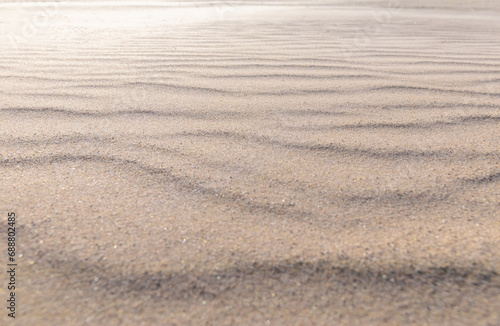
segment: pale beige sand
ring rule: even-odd
[[[0,150],[1,248],[5,248],[7,211],[18,213],[19,290],[18,317],[13,323],[2,308],[1,325],[406,325],[411,324],[500,325],[500,284],[500,3],[493,1],[417,1],[390,8],[390,1],[318,2],[303,7],[299,1],[272,1],[275,6],[239,5],[227,1],[222,6],[158,4],[147,8],[93,6],[85,8],[62,4],[47,12],[47,23],[37,23],[40,7],[0,7]],[[2,254],[1,300],[7,299],[5,262]]]

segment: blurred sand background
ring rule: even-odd
[[[79,2],[0,4],[0,187],[2,252],[6,252],[7,211],[18,214],[18,310],[15,322],[7,319],[7,309],[2,308],[1,325],[438,325],[500,325],[500,6],[498,1],[439,1],[269,1],[169,2],[95,2],[91,5]],[[7,299],[7,275],[3,256],[0,298]]]

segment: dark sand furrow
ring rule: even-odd
[[[380,109],[385,110],[434,110],[445,109],[449,110],[451,109],[455,110],[474,109],[500,109],[499,105],[483,103],[482,101],[478,103],[464,103],[461,101],[454,102],[450,102],[440,101],[439,103],[435,102],[427,104],[392,104],[378,105],[364,104],[363,107],[370,108]]]
[[[488,55],[478,56],[458,55],[459,54],[450,55],[452,54],[443,55],[414,53],[394,52],[377,53],[377,51],[370,51],[370,53],[363,55],[357,55],[358,58],[374,58],[378,57],[391,58],[407,58],[418,59],[422,58],[429,59],[452,60],[460,63],[464,60],[469,60],[473,59],[475,61],[467,61],[465,62],[475,63],[483,61],[491,61],[495,62],[499,61],[498,56],[494,55],[486,56]]]
[[[247,175],[255,175],[256,171],[253,169],[239,165],[235,162],[206,160],[197,155],[187,153],[175,148],[162,147],[157,145],[144,143],[141,140],[138,144],[137,141],[141,137],[135,134],[133,142],[125,141],[118,137],[106,136],[90,136],[83,134],[70,134],[38,140],[21,138],[13,139],[0,139],[0,144],[20,146],[25,146],[33,149],[42,147],[62,145],[90,144],[101,148],[105,145],[111,146],[112,151],[131,150],[140,150],[142,154],[147,150],[150,154],[147,156],[160,155],[167,155],[169,158],[173,156],[193,162],[204,168],[214,169],[223,172],[227,172],[228,168],[232,173],[237,173]],[[23,164],[27,163],[33,165],[27,161],[20,160],[13,158],[4,158],[3,161],[8,166],[12,167],[12,164]],[[230,199],[242,199],[241,195],[225,195]],[[255,208],[265,208],[265,205],[250,204]],[[52,164],[55,160],[51,159],[47,164]],[[56,161],[60,157],[53,157]],[[149,137],[142,138],[147,141]],[[47,160],[42,158],[45,162]]]
[[[106,117],[134,115],[142,116],[173,117],[188,118],[206,120],[218,119],[222,117],[227,118],[243,119],[255,115],[248,112],[235,111],[227,110],[215,110],[213,109],[208,112],[204,110],[199,110],[185,111],[166,109],[161,111],[144,109],[134,110],[100,111],[85,111],[69,108],[59,108],[41,107],[35,108],[19,107],[1,108],[0,113],[15,114],[21,114],[66,115],[76,117]],[[456,103],[446,103],[421,105],[413,104],[398,104],[390,105],[386,104],[376,105],[364,104],[362,108],[386,110],[422,110],[451,109],[457,110],[472,109],[500,109],[499,105],[489,104],[467,103],[458,102]],[[342,107],[332,107],[332,110],[303,109],[281,110],[274,112],[268,112],[276,115],[309,117],[314,116],[356,116],[360,114],[357,110],[361,109],[356,106],[352,107],[348,106]],[[455,118],[462,122],[466,123],[481,122],[489,123],[497,121],[498,117],[491,115],[480,115],[476,116],[462,117]],[[388,127],[395,126],[395,128],[405,128],[406,124],[381,123],[382,127]],[[348,125],[347,128],[363,128],[364,124],[357,124],[355,125]],[[368,128],[377,128],[378,124],[368,124]],[[325,126],[325,128],[335,128],[344,126]],[[431,121],[430,124],[435,123],[443,123],[438,121]],[[294,126],[293,128],[303,128],[303,126]],[[324,126],[316,126],[320,129]],[[304,126],[304,128],[309,128],[309,126]],[[315,126],[310,126],[310,128],[315,128]]]
[[[500,181],[500,172],[496,172],[498,173],[492,173],[488,175],[484,176],[480,176],[473,178],[468,178],[464,180],[462,181],[467,184],[471,184],[484,185],[494,183],[499,183]]]
[[[486,176],[478,176],[473,178],[467,177],[462,177],[452,181],[436,184],[424,190],[400,191],[396,190],[372,191],[360,191],[360,194],[351,195],[345,194],[340,195],[336,194],[333,196],[324,196],[325,200],[334,205],[340,205],[345,208],[350,206],[357,207],[375,205],[380,207],[385,206],[406,207],[410,209],[415,207],[426,208],[438,207],[442,205],[459,204],[479,204],[473,201],[469,202],[461,199],[457,202],[457,198],[461,195],[467,194],[468,192],[473,191],[478,187],[500,182],[500,172],[498,173],[492,173]]]
[[[4,109],[0,109],[0,113],[5,112],[11,114],[43,114],[41,115],[52,114],[63,115],[75,117],[91,117],[100,118],[120,116],[143,116],[160,117],[183,118],[187,118],[201,120],[211,120],[223,118],[226,119],[243,119],[247,114],[237,111],[232,111],[226,110],[222,111],[212,110],[210,112],[202,111],[190,111],[168,110],[163,111],[151,110],[129,110],[107,111],[82,111],[70,109],[52,108],[6,108]]]
[[[0,168],[23,168],[31,166],[36,167],[64,163],[103,163],[122,168],[139,170],[154,178],[155,182],[165,182],[176,186],[176,188],[198,200],[203,199],[231,208],[235,208],[244,212],[261,216],[266,215],[290,218],[297,220],[307,220],[314,217],[318,226],[323,223],[331,224],[339,221],[323,217],[306,206],[297,207],[288,203],[276,203],[265,200],[253,199],[241,194],[232,192],[225,188],[207,187],[203,185],[204,181],[174,174],[171,169],[153,167],[134,160],[121,158],[113,156],[93,155],[81,155],[61,154],[41,157],[19,158],[10,158],[0,161]],[[462,193],[463,189],[452,185],[469,185],[473,183],[468,178],[464,181],[435,186],[432,190],[427,190],[420,192],[385,191],[380,193],[358,195],[346,194],[325,195],[317,197],[325,200],[330,205],[360,209],[365,206],[384,205],[403,207],[410,207],[428,205],[433,206],[448,202],[457,193]]]
[[[427,66],[431,67],[436,65],[441,66],[447,66],[445,65],[465,67],[470,66],[477,66],[492,67],[499,68],[500,63],[483,63],[475,62],[453,61],[417,61],[411,60],[405,61],[401,60],[395,61],[397,60],[391,60],[390,62],[384,61],[384,65],[383,63],[382,66],[402,64],[402,65],[409,64],[416,66],[419,65]],[[379,61],[378,64],[382,64]]]
[[[365,157],[384,160],[437,160],[450,159],[495,158],[500,157],[500,152],[479,153],[475,152],[457,152],[452,149],[442,150],[426,150],[428,151],[389,149],[373,149],[349,147],[344,145],[332,143],[325,145],[286,142],[264,136],[251,135],[234,132],[217,132],[187,132],[168,135],[167,137],[180,137],[215,138],[223,140],[229,140],[247,143],[256,143],[272,147],[276,146],[280,148],[306,151],[310,154],[318,154]]]
[[[72,134],[59,136],[40,139],[26,138],[10,138],[0,139],[0,144],[15,146],[22,146],[35,147],[55,145],[71,145],[85,143],[93,143],[97,144],[110,143],[116,143],[116,138],[111,136],[95,136],[83,134],[74,133]]]
[[[78,283],[85,283],[97,285],[113,295],[126,295],[132,293],[159,292],[161,300],[191,300],[195,297],[210,299],[220,296],[225,296],[232,292],[238,293],[240,288],[259,282],[271,283],[271,287],[281,287],[283,283],[296,282],[301,285],[296,290],[327,283],[331,286],[344,286],[348,284],[355,284],[359,286],[377,288],[386,286],[393,287],[424,287],[433,288],[438,284],[446,283],[467,285],[464,290],[468,287],[475,288],[489,287],[493,292],[500,293],[497,271],[488,269],[482,266],[482,262],[472,263],[473,267],[463,267],[453,262],[447,262],[441,266],[424,267],[416,270],[411,266],[381,266],[375,269],[363,261],[354,261],[348,257],[341,256],[331,260],[304,261],[299,259],[280,261],[237,262],[222,270],[211,270],[207,272],[192,270],[181,272],[160,271],[140,274],[120,273],[110,273],[113,269],[103,264],[93,265],[83,261],[76,261],[47,258],[47,266],[62,266],[66,278],[74,279]],[[334,298],[334,293],[328,294]],[[47,252],[48,257],[53,256]]]
[[[84,59],[89,62],[103,60],[114,59],[148,62],[156,58],[161,58],[161,61],[191,61],[198,60],[202,62],[209,61],[222,61],[226,60],[231,61],[268,61],[307,62],[325,62],[338,64],[340,58],[345,63],[349,62],[344,58],[335,54],[329,57],[312,57],[304,56],[298,57],[288,52],[277,52],[270,54],[264,54],[260,52],[241,52],[233,51],[229,53],[221,53],[215,54],[207,53],[201,54],[198,52],[182,52],[178,51],[170,53],[166,57],[164,52],[155,53],[152,48],[148,51],[138,51],[134,48],[131,52],[125,51],[115,54],[101,54],[90,57],[81,55],[63,58],[57,58],[57,53],[52,57],[46,58],[47,62],[60,60],[63,62],[67,61]],[[427,55],[415,53],[394,52],[379,54],[370,51],[367,55],[357,55],[357,58],[367,58],[367,59],[380,57],[395,58],[405,58],[418,59],[423,58],[445,60],[445,62],[455,62],[459,65],[463,63],[468,63],[475,64],[478,62],[485,61],[489,64],[500,64],[500,61],[497,55],[474,57],[474,61],[470,61],[472,57],[447,55],[440,56],[431,54]],[[35,55],[46,57],[46,53],[32,54],[24,56],[4,56],[1,60],[18,60],[21,58],[31,58]],[[394,63],[402,63],[399,61],[394,61]],[[168,41],[168,38],[163,41]]]
[[[368,89],[363,90],[366,91],[383,91],[387,90],[404,91],[423,91],[427,92],[448,93],[454,94],[475,95],[479,95],[496,97],[500,97],[500,93],[480,92],[462,89],[446,89],[435,87],[406,86],[396,85],[389,85],[391,86],[375,87]]]
[[[479,85],[487,83],[498,83],[497,87],[500,87],[500,78],[495,78],[486,80],[483,79],[474,81],[473,83],[477,85]]]
[[[158,88],[174,90],[180,90],[188,92],[203,92],[224,94],[236,96],[275,96],[280,97],[294,95],[325,94],[323,95],[334,94],[351,94],[366,93],[384,91],[400,91],[441,93],[482,96],[500,97],[500,93],[479,92],[470,90],[444,89],[441,88],[427,87],[401,86],[397,85],[351,89],[347,90],[332,88],[302,89],[286,89],[275,91],[264,91],[234,90],[223,88],[215,88],[164,83],[131,82],[112,85],[90,85],[68,86],[65,88],[91,88],[95,89],[104,88],[115,88],[131,86],[148,86]],[[51,96],[53,93],[37,93],[41,96]],[[30,95],[38,95],[33,93],[27,93]],[[63,94],[54,96],[65,96]]]
[[[199,76],[208,78],[213,79],[261,79],[259,78],[267,79],[271,78],[298,79],[355,79],[359,80],[366,79],[381,78],[380,76],[363,74],[361,75],[337,74],[338,75],[322,75],[292,74],[257,74],[249,75],[233,74],[228,75],[199,75]]]
[[[167,176],[166,181],[180,186],[181,191],[186,191],[196,196],[207,196],[212,199],[217,198],[225,205],[242,208],[244,211],[257,214],[264,213],[301,219],[315,215],[312,211],[297,208],[285,203],[262,202],[224,188],[203,187],[202,181],[186,177],[173,177],[171,170],[148,166],[136,161],[112,156],[60,154],[51,156],[32,158],[5,158],[0,163],[0,167],[16,167],[75,162],[96,162],[128,167],[132,166],[154,176],[161,176],[160,180],[164,180],[163,176]],[[338,193],[316,195],[317,199],[323,199],[331,205],[340,205],[345,208],[350,206],[359,208],[365,205],[392,205],[403,206],[439,205],[444,202],[452,201],[455,195],[463,193],[466,189],[471,187],[500,181],[500,173],[493,173],[487,176],[480,176],[473,178],[460,178],[451,182],[438,184],[422,191],[401,191],[397,190],[371,191],[364,191],[360,194]],[[9,140],[4,142],[18,145],[37,146],[78,144],[85,143],[93,143],[97,145],[105,143],[112,144],[115,151],[131,148],[150,151],[152,155],[165,154],[169,156],[175,155],[195,162],[200,166],[227,172],[230,167],[232,172],[243,172],[248,175],[269,179],[270,175],[264,175],[254,170],[246,169],[240,166],[236,167],[229,164],[210,162],[182,152],[177,149],[166,148],[162,146],[123,142],[113,137],[101,137],[69,136],[67,137],[59,137],[43,141],[21,140]],[[305,193],[299,183],[285,183],[280,184],[295,193]],[[472,154],[465,154],[468,159],[474,159],[489,158],[491,153],[483,154],[476,153]],[[308,193],[322,189],[308,185]],[[497,153],[496,157],[500,157],[500,153]],[[320,222],[317,215],[316,222]]]
[[[181,90],[187,92],[217,93],[219,94],[238,95],[242,96],[247,94],[246,92],[236,91],[226,89],[196,86],[173,84],[169,83],[147,82],[128,82],[124,83],[117,83],[110,85],[89,85],[87,84],[66,86],[66,88],[95,89],[119,88],[128,87],[139,86],[152,87],[164,89],[175,90]],[[259,93],[254,95],[260,95]]]
[[[299,69],[310,69],[333,70],[342,70],[375,71],[379,70],[358,66],[355,67],[339,65],[329,65],[307,64],[261,64],[251,63],[229,64],[197,64],[193,63],[189,64],[182,64],[179,63],[175,64],[169,64],[165,67],[172,68],[200,68],[223,69],[292,69],[290,70]],[[142,65],[130,65],[133,67],[148,68]],[[160,67],[165,63],[159,63],[158,67]]]
[[[143,72],[152,72],[156,74],[160,72],[165,72],[169,73],[185,69],[189,69],[191,73],[199,73],[198,70],[203,68],[213,70],[221,70],[219,69],[240,71],[246,69],[254,69],[261,70],[276,69],[283,73],[286,68],[290,75],[297,71],[297,69],[313,71],[321,70],[324,71],[361,71],[374,73],[381,77],[415,75],[429,76],[444,75],[477,74],[481,75],[500,74],[500,70],[468,70],[462,69],[444,70],[439,70],[428,68],[424,70],[404,71],[400,68],[389,70],[385,67],[381,66],[376,69],[364,67],[358,65],[332,66],[325,66],[321,67],[304,65],[299,67],[287,66],[280,66],[256,65],[248,67],[241,64],[225,65],[207,65],[171,63],[166,62],[153,65],[136,65],[130,64],[131,67],[110,67],[110,73],[122,75],[123,74],[130,74],[130,68],[138,69]],[[83,69],[86,65],[79,66],[75,64],[70,66],[63,66],[59,65],[39,67],[34,70],[21,71],[20,76],[32,72],[57,74],[64,71],[73,72],[77,69]],[[94,74],[88,73],[83,77],[91,78]]]
[[[32,158],[11,158],[0,161],[0,167],[9,168],[15,168],[31,166],[40,166],[64,163],[84,162],[91,163],[102,163],[137,169],[144,172],[153,177],[158,181],[173,184],[181,191],[192,195],[196,198],[203,197],[230,207],[236,207],[253,214],[268,214],[302,219],[311,216],[311,212],[300,210],[291,206],[268,202],[261,202],[250,199],[243,195],[227,192],[223,189],[203,186],[200,182],[187,177],[178,176],[172,173],[171,169],[163,168],[158,168],[145,165],[137,161],[110,156],[90,155],[78,155],[63,154]]]
[[[0,91],[0,94],[4,94],[21,96],[26,97],[51,97],[67,99],[73,98],[84,99],[89,99],[101,97],[102,99],[102,96],[95,95],[77,94],[73,93],[47,92],[28,92],[10,93],[12,92],[7,93],[3,91]]]
[[[284,110],[280,110],[279,113],[285,116],[297,116],[301,117],[316,116],[337,116],[354,115],[354,113],[353,112],[349,112],[344,108],[339,108],[346,111],[343,111],[337,111],[337,108],[334,108],[332,111],[312,109],[300,109]]]
[[[41,77],[43,76],[37,76],[22,74],[16,75],[0,75],[0,79],[11,79],[24,80],[43,81],[54,82],[58,83],[77,82],[81,83],[82,82],[94,83],[101,82],[105,82],[116,83],[116,79],[111,77],[105,74],[102,76],[106,76],[106,78],[96,77],[92,74],[94,77],[84,78],[78,78],[70,77],[66,78],[59,76],[55,76],[51,77],[47,76]],[[161,79],[168,79],[166,76]]]
[[[466,124],[473,124],[496,123],[500,122],[500,116],[484,115],[479,116],[474,116],[451,118],[447,121],[427,121],[403,123],[375,123],[361,124],[339,125],[299,126],[291,126],[284,128],[289,130],[308,131],[318,131],[339,130],[362,129],[429,129],[453,126],[458,126]]]

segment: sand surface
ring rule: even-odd
[[[0,4],[0,195],[2,249],[0,299],[7,299],[6,249],[7,211],[18,214],[18,309],[16,321],[7,318],[7,309],[1,308],[1,325],[220,325],[500,325],[500,1],[383,1],[300,1],[166,2],[137,6],[137,2],[52,3],[48,6]]]

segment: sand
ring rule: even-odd
[[[0,187],[2,252],[6,252],[7,212],[17,213],[17,318],[12,321],[2,307],[1,325],[500,325],[500,4],[493,1],[439,1],[380,1],[316,1],[223,2],[218,4],[158,2],[147,6],[63,2],[46,6],[0,4]],[[2,254],[1,300],[7,299],[7,256]]]

